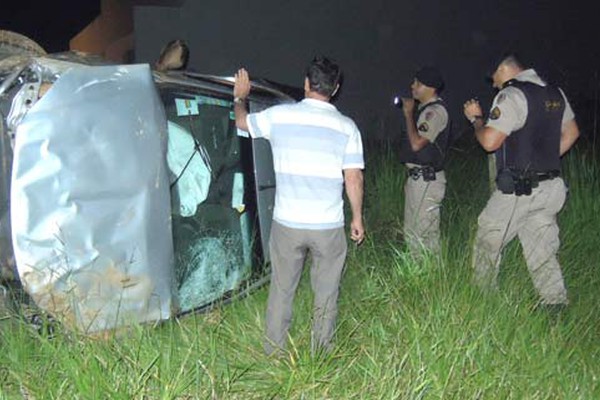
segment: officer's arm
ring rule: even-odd
[[[491,114],[490,119],[487,124],[484,121],[483,114],[478,100],[474,99],[467,101],[464,105],[464,113],[466,118],[471,121],[474,129],[476,138],[481,145],[488,153],[496,150],[503,144],[507,137],[507,133],[498,129],[493,126],[499,126],[508,127],[512,125],[506,123],[498,124],[500,117],[510,122],[516,118],[507,118],[506,113],[501,111],[497,104],[501,101],[505,102],[503,109],[508,101],[506,92],[502,94],[503,98],[497,96],[494,100],[494,105]],[[514,110],[514,107],[506,109],[509,111]]]
[[[413,114],[405,114],[406,120],[407,133],[411,147],[411,149],[415,152],[419,151],[429,143],[429,140],[422,136],[418,134],[418,130],[416,124]]]
[[[476,119],[473,124],[475,131],[475,135],[477,139],[481,145],[487,152],[491,152],[497,150],[503,144],[507,137],[507,134],[496,129],[485,125],[483,119]]]
[[[560,144],[560,156],[564,155],[572,146],[579,136],[580,134],[578,126],[575,120],[573,119],[568,121],[567,121],[562,124]]]
[[[575,116],[570,104],[564,92],[560,89],[559,89],[565,103],[565,108],[563,112],[562,124],[561,128],[560,151],[560,156],[564,155],[573,145],[575,141],[576,141],[580,134],[578,126],[575,120]]]
[[[403,111],[405,118],[406,122],[407,134],[412,151],[416,152],[420,150],[428,144],[429,140],[422,136],[418,134],[418,130],[416,124],[414,116],[414,111],[415,103],[414,99],[403,99]]]

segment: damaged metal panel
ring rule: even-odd
[[[172,310],[173,250],[170,214],[169,181],[165,157],[167,141],[165,114],[147,65],[89,67],[80,65],[70,68],[67,62],[52,61],[62,69],[60,76],[45,95],[31,106],[16,126],[11,194],[12,243],[21,282],[36,303],[69,326],[92,332],[135,323],[170,318]]]
[[[13,254],[12,251],[10,227],[10,203],[9,199],[10,193],[10,181],[12,162],[12,148],[9,136],[6,133],[5,124],[0,112],[0,278],[9,279],[14,279],[16,273]]]
[[[207,309],[260,286],[268,277],[268,242],[274,197],[274,180],[269,142],[254,140],[235,128],[232,97],[233,79],[179,71],[151,74],[148,65],[108,66],[104,60],[71,52],[42,57],[24,56],[9,64],[0,59],[0,251],[1,281],[12,281],[11,269],[39,307],[71,327],[93,332],[141,322],[162,320],[176,314]],[[248,101],[252,111],[293,100],[269,82],[256,81]]]

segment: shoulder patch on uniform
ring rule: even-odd
[[[428,126],[427,122],[424,122],[419,125],[418,130],[421,132],[427,132],[429,130],[429,126]]]
[[[435,113],[432,111],[427,111],[425,115],[425,120],[428,121],[429,121],[434,117]]]
[[[501,112],[500,108],[496,106],[496,107],[493,108],[490,113],[490,118],[491,120],[495,120],[499,118],[501,116]]]

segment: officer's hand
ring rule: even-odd
[[[402,104],[403,112],[406,114],[412,114],[414,110],[415,106],[415,102],[413,98],[404,98],[403,96],[402,100]]]
[[[240,68],[235,75],[235,80],[233,92],[233,97],[238,98],[244,99],[250,94],[251,85],[248,72],[244,68]]]
[[[361,244],[363,241],[365,237],[365,232],[363,223],[362,218],[353,218],[352,222],[351,223],[351,227],[350,238],[355,242],[357,246]]]
[[[464,114],[466,118],[470,121],[471,121],[476,117],[480,117],[483,115],[481,107],[477,99],[471,99],[464,103]]]

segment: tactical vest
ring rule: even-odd
[[[518,81],[513,79],[507,82],[503,87],[516,87],[523,92],[527,100],[528,110],[526,122],[522,128],[511,133],[500,148],[496,152],[496,160],[497,169],[510,168],[524,171],[543,172],[560,170],[560,144],[562,120],[565,107],[565,101],[559,89],[554,86],[542,86],[529,82]]]
[[[436,171],[443,169],[443,167],[449,143],[450,120],[447,125],[438,135],[434,141],[426,144],[422,149],[417,152],[413,151],[407,134],[402,137],[400,153],[400,161],[404,163],[410,163],[422,166],[433,166]],[[421,114],[428,108],[437,104],[441,105],[446,109],[444,102],[440,99],[427,104],[415,112],[415,121],[417,122]]]

